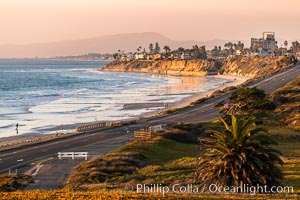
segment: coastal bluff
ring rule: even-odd
[[[168,75],[189,76],[200,76],[215,75],[219,74],[226,75],[245,76],[250,77],[260,76],[276,72],[289,66],[293,64],[296,60],[292,57],[280,56],[274,56],[260,57],[257,56],[253,57],[248,57],[230,58],[218,60],[210,59],[184,60],[136,60],[126,61],[116,60],[108,64],[99,70],[104,71],[131,72],[152,73]]]

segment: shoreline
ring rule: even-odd
[[[252,78],[250,77],[246,77],[230,75],[209,75],[211,76],[206,76],[204,77],[213,78],[217,78],[222,79],[228,81],[225,83],[220,87],[218,87],[210,91],[205,92],[201,92],[191,93],[191,95],[187,97],[183,98],[179,101],[169,104],[169,105],[167,109],[163,109],[159,112],[155,111],[143,114],[142,113],[142,118],[154,117],[161,112],[166,112],[167,110],[178,109],[188,106],[189,106],[194,102],[202,98],[207,97],[208,97],[213,93],[218,90],[221,90],[228,87],[233,86],[237,86],[245,82],[250,79]]]
[[[251,78],[249,77],[245,77],[226,75],[214,75],[210,76],[207,76],[207,77],[223,79],[227,80],[229,82],[227,82],[220,87],[218,87],[213,90],[206,92],[204,92],[196,93],[189,97],[182,99],[182,101],[174,103],[175,104],[171,106],[173,107],[169,107],[169,109],[174,109],[182,107],[187,106],[199,99],[204,97],[208,97],[214,92],[218,90],[221,90],[227,87],[233,86],[237,86],[243,83],[249,79]]]
[[[137,118],[142,118],[155,117],[160,113],[171,109],[175,109],[187,106],[193,102],[199,99],[210,95],[215,91],[223,89],[227,87],[239,85],[251,78],[250,77],[246,77],[226,75],[212,75],[210,76],[205,76],[210,79],[222,79],[227,81],[222,85],[209,91],[204,92],[184,93],[190,95],[182,98],[178,101],[172,102],[168,104],[167,108],[163,108],[143,113],[137,116]],[[39,142],[51,140],[60,137],[68,136],[74,134],[74,132],[58,131],[58,126],[60,129],[66,129],[66,127],[75,127],[80,124],[69,124],[57,126],[48,130],[55,133],[48,134],[34,133],[29,133],[21,135],[11,136],[0,138],[0,150],[3,150],[11,148]],[[129,111],[137,109],[141,109],[149,107],[149,104],[153,105],[156,104],[161,108],[164,102],[155,102],[153,103],[129,103],[130,107],[125,109]],[[180,77],[170,76],[176,79]],[[191,78],[183,76],[179,78]],[[154,106],[150,108],[155,108]]]

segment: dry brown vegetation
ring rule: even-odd
[[[80,189],[84,190],[89,189],[105,190],[110,189],[123,188],[127,184],[135,185],[136,183],[149,184],[153,184],[159,182],[167,185],[182,182],[193,182],[193,174],[195,170],[195,164],[194,159],[200,152],[200,147],[196,135],[189,132],[177,129],[174,129],[161,134],[151,141],[135,141],[128,144],[100,158],[97,158],[90,161],[84,162],[77,166],[69,178],[69,183],[66,187],[74,189]]]
[[[300,77],[299,75],[296,79],[288,84],[272,93],[272,96],[275,102],[279,105],[276,111],[276,117],[281,123],[286,125],[289,127],[294,128],[298,130],[300,130]]]
[[[33,178],[30,176],[21,174],[19,175],[9,175],[5,174],[0,176],[0,192],[5,192],[3,191],[9,192],[18,190],[22,189],[27,185],[32,182],[33,182]]]
[[[274,73],[278,71],[286,68],[294,63],[294,58],[292,57],[280,56],[271,56],[261,57],[257,56],[253,57],[245,57],[247,56],[239,58],[233,59],[227,59],[223,61],[223,64],[219,71],[223,74],[235,75],[244,76],[249,76],[253,77],[258,76],[262,76]]]

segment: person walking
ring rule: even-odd
[[[16,127],[16,134],[18,134],[18,132],[19,124],[17,122]]]

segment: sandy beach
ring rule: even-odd
[[[201,98],[208,96],[212,93],[217,90],[223,89],[230,86],[236,86],[244,82],[250,78],[248,77],[244,77],[224,75],[217,75],[213,76],[209,76],[209,78],[214,79],[223,79],[227,80],[220,86],[211,91],[203,92],[189,93],[185,93],[187,97],[183,98],[179,101],[174,102],[170,103],[165,103],[164,100],[168,100],[168,97],[162,96],[161,102],[145,103],[134,102],[123,105],[123,109],[128,111],[132,110],[143,109],[149,110],[149,112],[144,113],[139,116],[142,118],[149,117],[157,115],[159,112],[164,111],[171,109],[178,108],[186,106],[195,101]],[[68,133],[56,132],[54,128],[48,131],[52,131],[52,134],[41,134],[37,133],[31,134],[26,134],[0,138],[0,149],[5,149],[17,146],[21,146],[25,144],[34,143],[50,140],[60,137],[68,136],[75,133],[70,132]],[[197,77],[167,77],[170,78],[177,79],[181,79],[181,82],[177,81],[178,83],[167,89],[171,90],[180,91],[182,95],[183,92],[191,88],[180,88],[185,81],[189,81],[193,83],[197,83]],[[60,126],[59,128],[74,128],[79,124],[72,124],[65,127]],[[151,111],[154,107],[156,109]]]
[[[227,82],[215,89],[208,92],[203,92],[193,93],[189,96],[178,101],[173,103],[168,103],[167,108],[163,107],[166,105],[163,103],[157,103],[157,107],[161,107],[161,111],[165,111],[169,109],[174,109],[183,107],[187,106],[201,98],[206,97],[207,97],[213,93],[214,91],[221,90],[228,87],[233,86],[237,86],[243,83],[251,78],[252,77],[246,77],[227,75],[215,75],[213,76],[209,76],[210,78],[219,79],[225,79]],[[133,109],[141,108],[142,107],[146,108],[147,104],[137,103],[132,103],[134,104],[130,104],[130,108]],[[159,111],[154,111],[141,115],[144,117],[149,117],[157,115]]]
[[[214,90],[208,92],[204,92],[196,93],[189,97],[183,99],[182,101],[174,103],[169,106],[169,109],[183,107],[189,105],[193,102],[201,98],[206,97],[207,97],[215,91],[217,90],[221,90],[227,87],[240,85],[241,84],[251,78],[247,77],[234,76],[226,75],[216,75],[214,76],[210,76],[208,77],[219,79],[224,79],[228,81],[229,82],[224,83],[221,87],[219,87]]]

